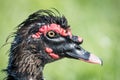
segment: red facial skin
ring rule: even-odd
[[[39,38],[42,33],[38,32],[34,34],[31,36],[34,38]]]
[[[60,58],[59,55],[58,55],[52,52],[54,51],[50,48],[46,47],[45,50],[48,54],[50,56],[54,59],[59,59]]]
[[[83,39],[82,38],[78,36],[78,40],[79,42],[83,42]]]
[[[60,25],[54,24],[55,23],[52,24],[43,26],[43,27],[38,30],[45,35],[47,32],[52,30],[61,35],[62,36],[69,36],[67,35],[72,36],[72,34],[70,30],[68,29],[66,29],[66,30],[60,27]]]
[[[65,30],[66,29],[61,28],[60,25],[58,25],[53,23],[49,25],[45,25],[43,26],[38,30],[40,31],[32,35],[33,38],[39,38],[41,34],[47,35],[46,34],[47,32],[52,30],[61,35],[62,36],[68,36],[72,37],[72,34],[70,29],[69,28]]]

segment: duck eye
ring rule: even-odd
[[[52,31],[48,31],[50,32],[47,32],[47,36],[50,38],[52,38],[56,37],[57,33],[56,35],[56,32]]]

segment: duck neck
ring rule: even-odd
[[[14,58],[12,55],[12,59],[10,56],[9,64],[7,70],[8,75],[7,80],[44,80],[43,77],[43,72],[44,64],[42,60],[42,59],[39,58],[41,57],[37,57],[41,55],[36,54],[33,55],[32,53],[30,56],[30,54],[26,52],[26,53],[19,55],[14,55]],[[18,57],[15,57],[16,56]]]

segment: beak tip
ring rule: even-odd
[[[100,63],[101,66],[103,66],[103,61],[104,60],[100,59],[101,62]]]
[[[93,54],[91,54],[89,60],[91,63],[100,64],[102,67],[103,63],[102,59],[101,59]]]

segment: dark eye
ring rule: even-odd
[[[57,37],[57,33],[51,30],[52,31],[47,32],[47,37],[52,38],[53,38]]]

